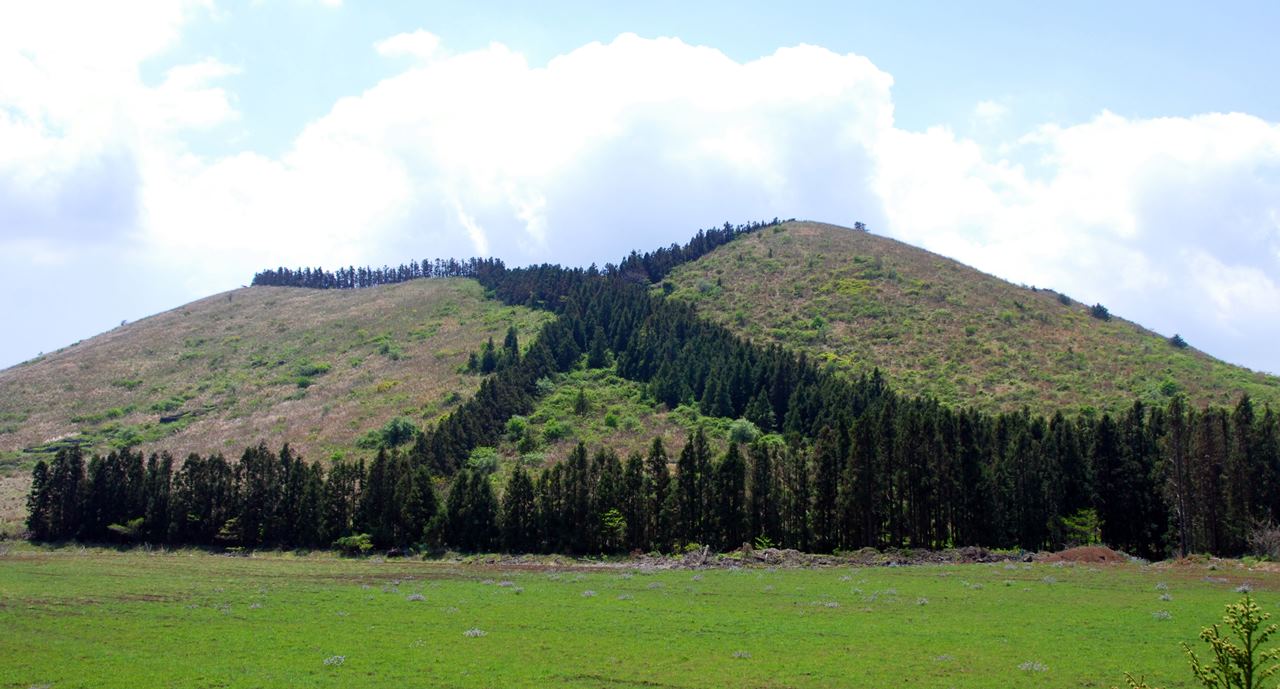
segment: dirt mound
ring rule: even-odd
[[[1103,564],[1123,563],[1129,560],[1128,556],[1104,546],[1081,546],[1054,553],[1045,554],[1037,557],[1037,561],[1044,562],[1075,562],[1080,563]]]

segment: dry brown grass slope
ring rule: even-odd
[[[479,284],[467,279],[415,281],[361,290],[325,291],[257,286],[219,294],[116,329],[0,373],[0,461],[15,470],[33,461],[28,450],[71,437],[81,437],[93,451],[129,443],[147,452],[169,450],[182,457],[188,452],[237,454],[247,444],[264,441],[273,446],[287,441],[311,459],[352,451],[359,436],[401,415],[420,423],[434,419],[474,392],[481,378],[458,372],[469,354],[491,336],[500,342],[509,325],[516,325],[526,346],[549,315],[485,299]]]
[[[1280,407],[1280,379],[1225,363],[1193,349],[1177,349],[1164,337],[1115,316],[1108,322],[1091,317],[1088,305],[1062,301],[1056,291],[1019,287],[938,255],[874,234],[811,222],[796,222],[741,238],[672,273],[674,296],[694,302],[702,313],[761,343],[775,342],[810,353],[844,371],[856,374],[878,366],[898,390],[933,395],[951,404],[972,404],[985,409],[1077,410],[1083,407],[1114,410],[1137,399],[1160,402],[1181,391],[1196,403],[1233,404],[1245,391],[1257,401]]]

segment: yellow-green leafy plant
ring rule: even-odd
[[[1202,662],[1188,645],[1183,644],[1190,661],[1192,672],[1207,689],[1253,689],[1280,670],[1280,648],[1260,649],[1278,629],[1277,624],[1265,624],[1271,614],[1262,611],[1247,592],[1239,602],[1227,605],[1223,621],[1231,634],[1225,637],[1217,624],[1202,629],[1200,638],[1210,645],[1213,656],[1212,661]]]

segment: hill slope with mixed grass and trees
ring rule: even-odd
[[[236,547],[447,548],[469,551],[600,553],[702,547],[729,550],[747,542],[824,552],[871,547],[937,548],[972,545],[1034,550],[1101,541],[1150,558],[1177,552],[1240,553],[1253,546],[1259,527],[1280,519],[1280,424],[1270,404],[1273,380],[1234,369],[1056,294],[1016,288],[921,251],[849,230],[778,220],[699,231],[690,241],[589,270],[548,265],[509,269],[493,260],[466,263],[471,281],[426,280],[426,263],[379,270],[274,270],[255,275],[253,297],[349,304],[411,289],[460,290],[470,304],[442,316],[442,294],[412,294],[384,310],[413,313],[407,322],[337,343],[344,319],[313,328],[293,357],[274,358],[228,324],[220,339],[242,342],[250,369],[276,364],[259,388],[288,387],[277,407],[306,400],[320,380],[338,382],[339,357],[355,372],[380,359],[423,362],[435,351],[440,366],[411,372],[428,377],[426,393],[396,393],[399,377],[368,378],[342,389],[347,399],[364,390],[396,400],[383,415],[349,423],[348,446],[366,451],[327,463],[299,457],[297,439],[284,434],[279,451],[251,425],[219,437],[239,454],[192,447],[146,456],[112,430],[109,455],[89,454],[82,443],[63,443],[33,468],[26,525],[36,540],[123,540]],[[1159,390],[1109,388],[1088,399],[996,395],[1024,384],[1037,358],[1014,365],[985,355],[967,363],[1004,382],[958,398],[929,389],[944,371],[915,384],[902,371],[939,366],[947,350],[890,358],[884,371],[872,361],[832,365],[838,349],[814,351],[819,336],[749,332],[751,321],[768,324],[785,289],[812,329],[831,338],[832,322],[870,327],[858,317],[901,324],[891,341],[952,343],[921,314],[958,319],[965,338],[977,338],[985,312],[1008,294],[1025,319],[1001,311],[997,323],[1033,339],[1039,330],[1071,330],[1072,352],[1089,343],[1083,371],[1106,355],[1128,361],[1130,379],[1163,364]],[[756,315],[745,298],[727,322],[708,309],[752,273],[762,275]],[[187,370],[218,370],[227,355],[202,352],[209,340],[189,334],[174,339]],[[105,356],[97,376],[128,392],[144,389],[145,374],[117,380]],[[1093,377],[1056,383],[1087,397]],[[94,369],[94,362],[66,354],[62,367]],[[1222,366],[1226,374],[1216,379],[1186,361]],[[34,378],[25,384],[51,395],[57,386]],[[1032,353],[1056,348],[1051,339],[1024,345]],[[850,236],[870,253],[841,253]],[[247,316],[240,328],[263,328],[263,316]],[[430,350],[404,348],[420,332]],[[168,362],[144,352],[138,366]],[[457,331],[457,347],[433,339]],[[380,309],[361,303],[349,319]],[[453,390],[438,384],[441,373],[458,382]],[[849,315],[879,304],[879,315]],[[115,415],[126,421],[141,401]]]
[[[1194,404],[1234,405],[1245,392],[1257,402],[1280,406],[1280,378],[1233,366],[1192,348],[1172,333],[1164,336],[1055,291],[1014,285],[937,254],[864,231],[811,222],[795,222],[743,237],[677,269],[667,278],[674,297],[693,303],[700,313],[759,343],[779,343],[856,376],[878,368],[896,390],[933,397],[952,406],[969,405],[988,411],[1014,411],[1024,406],[1041,413],[1074,412],[1090,408],[1115,412],[1138,400],[1161,405],[1182,393]]]
[[[75,444],[90,453],[130,447],[149,453],[156,451],[239,454],[246,442],[288,443],[309,459],[354,454],[363,435],[401,416],[416,426],[433,421],[473,394],[483,377],[464,371],[470,354],[492,337],[500,341],[512,326],[521,341],[530,342],[549,314],[486,299],[483,288],[472,279],[440,277],[342,291],[259,286],[219,294],[122,327],[0,372],[0,460],[13,467]]]

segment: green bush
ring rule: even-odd
[[[373,548],[370,534],[364,533],[360,533],[342,537],[333,542],[333,547],[346,555],[363,555],[369,552]]]

